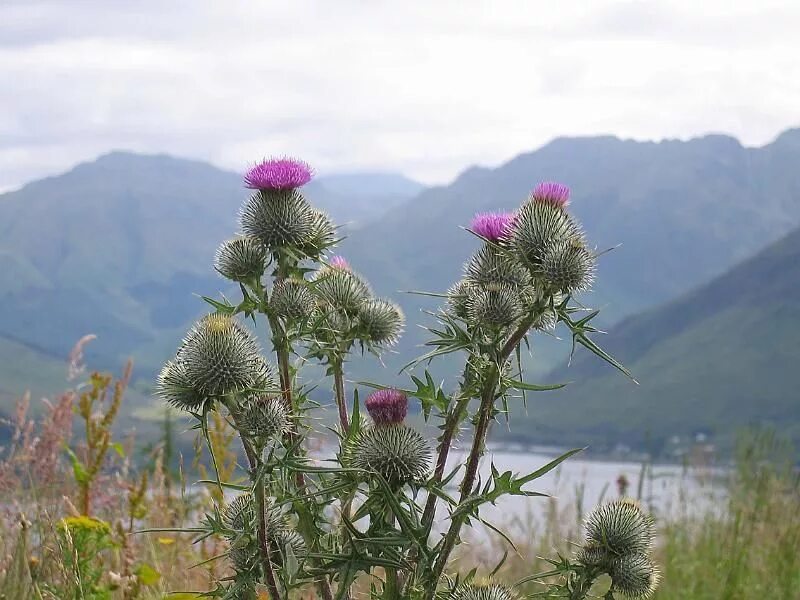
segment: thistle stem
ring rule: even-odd
[[[341,359],[336,358],[332,364],[334,383],[334,393],[338,411],[340,423],[343,433],[349,432],[350,424],[345,393],[343,367]]]
[[[481,401],[470,453],[467,460],[465,474],[461,484],[461,489],[459,505],[463,504],[472,494],[479,463],[484,447],[502,369],[513,351],[525,336],[535,319],[530,317],[519,325],[513,335],[509,338],[496,357],[496,361],[492,366],[492,372],[485,384],[481,396]],[[430,582],[425,596],[425,600],[433,600],[439,580],[443,572],[457,539],[463,523],[463,518],[454,518],[445,537],[441,551],[431,573]]]

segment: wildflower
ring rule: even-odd
[[[244,176],[245,186],[250,189],[267,190],[285,190],[297,188],[309,182],[313,176],[313,171],[308,164],[300,160],[286,157],[266,159],[250,168]]]
[[[371,299],[364,303],[358,313],[359,325],[363,339],[377,345],[391,346],[399,339],[405,320],[402,310],[395,304],[389,301],[381,299]]]
[[[260,279],[265,270],[266,252],[264,246],[256,239],[249,237],[239,237],[224,242],[218,249],[215,256],[214,265],[217,271],[226,278],[234,281],[247,283]]]
[[[491,212],[487,213],[479,213],[474,216],[471,223],[470,228],[473,232],[490,241],[496,242],[506,237],[507,233],[513,225],[515,216],[513,213],[497,212]]]
[[[376,391],[369,395],[366,400],[366,408],[376,425],[382,425],[402,423],[407,414],[407,409],[408,401],[406,395],[402,392],[398,390],[389,388]]]
[[[330,257],[328,264],[331,268],[341,269],[349,271],[351,268],[348,261],[344,257],[337,255]]]
[[[593,511],[587,519],[585,526],[587,543],[603,547],[619,557],[627,554],[647,552],[651,548],[654,538],[654,523],[652,518],[644,513],[635,502],[628,500],[619,500],[602,505]]]
[[[555,182],[542,182],[537,185],[531,193],[531,198],[534,202],[545,203],[560,207],[564,207],[569,203],[570,191],[569,187],[563,184]]]
[[[426,478],[430,470],[431,452],[426,440],[415,430],[401,423],[390,423],[379,426],[367,427],[362,429],[343,457],[343,461],[346,466],[380,474],[389,484],[396,487],[407,483],[420,482]]]
[[[629,598],[645,599],[652,597],[660,581],[660,573],[649,557],[641,553],[635,553],[619,557],[613,561],[610,571],[614,590],[618,591]]]
[[[304,281],[292,279],[286,279],[275,283],[269,303],[275,314],[288,320],[299,320],[307,318],[311,315],[315,307],[315,301],[313,295]]]

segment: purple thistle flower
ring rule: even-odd
[[[496,242],[505,237],[513,225],[516,217],[513,213],[478,213],[473,217],[470,228],[473,232],[490,241]]]
[[[328,262],[328,265],[332,268],[350,271],[351,269],[350,265],[344,257],[337,255],[336,256],[332,256]]]
[[[376,425],[380,425],[397,424],[402,423],[407,413],[407,409],[408,401],[406,395],[400,391],[395,389],[381,389],[369,395],[366,400],[366,408]]]
[[[570,193],[569,187],[563,184],[555,182],[541,182],[533,190],[530,197],[535,201],[549,203],[559,207],[563,207],[567,205],[569,201]]]
[[[313,173],[312,168],[303,161],[286,157],[266,159],[250,168],[244,176],[245,187],[252,189],[267,190],[285,190],[297,188],[307,183],[312,179]]]

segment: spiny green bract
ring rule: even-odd
[[[214,265],[217,271],[226,278],[234,281],[246,283],[260,279],[264,272],[266,260],[266,252],[264,246],[257,239],[249,237],[240,237],[223,242],[218,249],[215,256]]]
[[[382,299],[370,299],[363,304],[358,312],[358,320],[360,336],[366,341],[382,346],[391,346],[399,339],[405,320],[402,310],[395,303]]]
[[[491,327],[505,327],[514,323],[523,315],[525,308],[519,293],[513,288],[507,285],[491,285],[486,289],[478,291],[468,300],[467,309],[468,319],[475,324],[483,325]]]
[[[600,569],[604,572],[610,567],[611,561],[616,557],[605,546],[589,543],[584,546],[577,552],[576,557],[577,562],[586,567]]]
[[[447,294],[447,302],[450,308],[455,315],[463,319],[467,318],[467,313],[470,300],[480,288],[474,284],[467,280],[461,280],[451,287]]]
[[[365,427],[361,430],[356,438],[347,449],[343,457],[346,466],[363,470],[376,472],[393,485],[422,481],[429,474],[431,459],[431,451],[426,440],[415,430],[402,424]]]
[[[367,283],[358,275],[348,270],[337,268],[326,267],[316,273],[313,280],[312,287],[324,310],[328,308],[339,310],[351,315],[357,314],[365,302],[371,298],[371,291]]]
[[[313,313],[315,306],[315,299],[307,284],[293,279],[286,279],[275,283],[269,301],[269,305],[276,315],[288,320],[298,320],[307,318]]]
[[[244,234],[255,238],[272,251],[288,247],[300,248],[314,237],[318,219],[316,212],[297,189],[287,189],[285,190],[260,190],[252,195],[242,208],[240,215],[240,225]]]
[[[593,281],[595,265],[595,257],[585,246],[582,240],[575,238],[558,242],[546,250],[542,258],[540,268],[541,278],[546,287],[553,290],[571,294],[577,292],[586,290]]]
[[[502,585],[493,583],[483,584],[479,584],[465,583],[460,585],[449,595],[449,600],[514,600],[514,596],[508,587]]]
[[[609,573],[612,579],[613,589],[630,598],[644,599],[649,598],[654,594],[660,580],[660,573],[647,554],[635,553],[616,558],[612,563]]]
[[[196,323],[186,336],[178,352],[177,361],[185,367],[186,378],[199,393],[209,396],[222,395],[245,390],[254,386],[265,373],[266,364],[260,353],[259,346],[254,336],[245,328],[230,316],[214,313],[203,318]]]
[[[527,269],[515,259],[499,248],[485,244],[471,259],[465,266],[465,280],[479,286],[490,284],[506,284],[514,287],[529,285],[531,281],[531,276]]]
[[[510,249],[530,268],[534,275],[538,276],[542,261],[547,251],[559,242],[574,239],[582,239],[582,231],[576,221],[562,208],[551,204],[528,201],[522,206],[518,213],[509,243]]]
[[[619,500],[601,506],[594,510],[588,517],[585,524],[587,543],[606,548],[612,553],[618,556],[635,553],[645,553],[649,551],[654,541],[654,522],[652,518],[644,513],[634,501],[626,500]]]
[[[169,361],[164,366],[159,374],[156,386],[156,395],[163,400],[178,408],[188,410],[195,410],[202,405],[206,397],[195,389],[187,373],[185,363]]]
[[[237,409],[238,416],[237,421],[241,431],[264,442],[278,438],[289,429],[290,421],[287,409],[281,397],[265,396],[255,396],[242,403]]]
[[[301,252],[310,258],[317,259],[321,256],[323,252],[334,244],[336,240],[335,236],[336,232],[335,227],[329,217],[321,211],[312,208],[312,223],[311,230],[308,236],[300,243],[298,247]]]

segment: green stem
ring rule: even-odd
[[[350,430],[350,425],[347,405],[347,401],[345,393],[343,369],[342,360],[339,358],[334,358],[331,364],[333,370],[334,386],[334,393],[337,406],[340,423],[344,435]]]
[[[482,455],[496,397],[501,372],[513,351],[525,336],[536,317],[530,317],[521,323],[499,352],[492,367],[492,371],[485,384],[481,396],[481,403],[478,414],[478,420],[475,427],[471,450],[466,463],[466,470],[461,485],[459,505],[463,504],[472,494],[480,459]],[[441,550],[432,571],[425,596],[425,600],[433,600],[439,580],[445,568],[450,555],[454,547],[464,521],[462,517],[452,519]]]
[[[401,600],[400,585],[397,569],[392,567],[385,567],[385,582],[383,592],[383,600]],[[394,528],[394,515],[391,511],[391,509],[387,509],[387,513],[386,522],[389,528]]]

